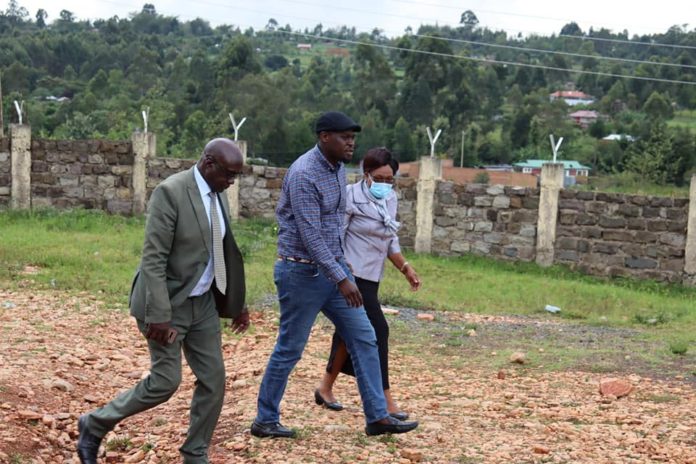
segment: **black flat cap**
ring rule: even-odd
[[[338,132],[349,131],[360,132],[362,127],[355,122],[355,121],[342,112],[334,111],[329,111],[321,114],[316,123],[315,130],[317,134],[321,132]]]

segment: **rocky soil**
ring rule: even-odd
[[[396,338],[391,362],[393,390],[401,406],[422,424],[415,432],[396,436],[368,437],[363,433],[364,424],[357,390],[352,379],[341,377],[334,393],[347,406],[343,412],[332,412],[314,405],[313,390],[323,371],[332,329],[325,321],[316,324],[305,355],[292,375],[283,405],[283,423],[297,428],[300,436],[294,440],[259,440],[249,434],[260,379],[275,338],[276,314],[270,309],[253,311],[253,328],[243,336],[224,334],[224,352],[228,377],[225,404],[210,453],[211,463],[330,463],[351,462],[390,463],[647,463],[651,462],[696,463],[696,389],[689,379],[655,375],[643,370],[595,373],[577,370],[554,372],[529,367],[529,357],[504,359],[504,363],[467,362],[465,347],[450,343],[447,350],[438,350],[443,343],[431,330],[448,318],[436,316],[436,321],[409,316],[403,326],[424,333],[422,350],[401,349]],[[146,346],[126,312],[108,309],[94,296],[53,292],[0,290],[0,463],[78,463],[74,449],[78,415],[99,406],[146,375],[150,363]],[[194,378],[186,368],[181,388],[168,403],[125,421],[104,440],[103,462],[179,463],[177,448],[183,441]],[[545,328],[532,318],[509,320],[474,316],[477,334],[466,333],[468,345],[479,344],[502,352],[501,340],[486,339],[486,330],[499,334],[501,323]],[[605,377],[618,377],[622,387],[631,386],[627,397],[620,388],[600,395],[599,384]],[[590,334],[600,344],[604,338]],[[507,331],[511,343],[515,332]]]

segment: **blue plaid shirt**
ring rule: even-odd
[[[346,174],[342,162],[334,166],[324,156],[317,145],[294,161],[284,177],[280,199],[275,212],[279,228],[278,251],[280,256],[308,259],[316,262],[322,272],[335,283],[348,277],[336,259],[343,257],[342,234],[345,211]]]

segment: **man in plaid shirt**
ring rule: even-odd
[[[362,128],[345,114],[333,111],[322,114],[316,123],[317,145],[296,160],[286,173],[276,214],[279,227],[278,250],[279,255],[274,268],[274,277],[280,304],[280,325],[276,344],[267,366],[258,396],[258,412],[250,431],[257,437],[295,437],[294,431],[280,424],[280,405],[291,371],[300,359],[317,315],[321,310],[334,324],[338,332],[345,341],[352,358],[367,424],[365,430],[368,435],[407,432],[416,428],[417,422],[399,421],[388,414],[384,396],[375,334],[362,305],[362,298],[343,255],[342,245],[343,223],[345,212],[346,177],[343,163],[351,160],[354,150],[355,134]]]

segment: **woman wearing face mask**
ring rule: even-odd
[[[344,250],[346,261],[351,265],[357,285],[362,295],[366,312],[375,330],[381,366],[383,387],[389,414],[400,420],[407,420],[408,414],[400,410],[393,398],[390,390],[388,364],[388,345],[389,327],[383,314],[378,296],[379,283],[382,278],[386,257],[403,274],[414,291],[420,288],[421,282],[413,266],[407,262],[401,253],[397,234],[400,224],[396,221],[397,199],[393,189],[394,179],[399,165],[388,149],[382,147],[369,149],[362,162],[363,177],[361,181],[347,187]],[[315,391],[315,402],[329,409],[338,411],[344,408],[333,395],[332,387],[340,372],[354,376],[353,365],[344,343],[338,334],[334,332],[330,356],[325,373],[319,387]]]

